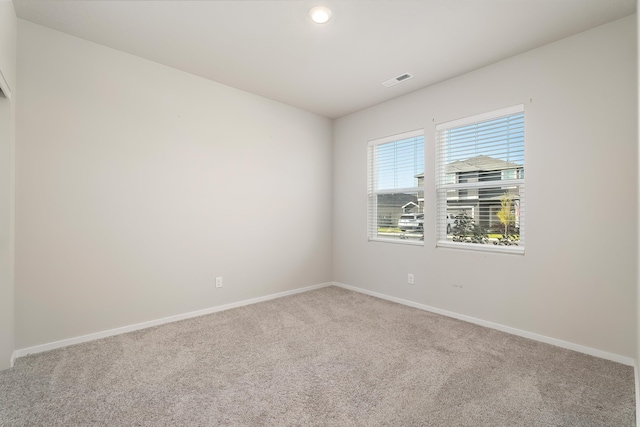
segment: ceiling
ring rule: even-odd
[[[419,89],[636,12],[636,0],[294,0],[281,1],[259,0],[210,1],[14,0],[17,17],[63,32],[331,118],[336,118]],[[310,22],[308,10],[317,5],[327,5],[334,14],[327,24],[320,25]],[[414,77],[392,87],[384,87],[382,82],[404,73],[411,73]]]

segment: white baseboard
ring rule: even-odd
[[[14,351],[10,361],[12,368],[16,358],[90,341],[156,326],[181,320],[192,318],[287,296],[333,285],[383,299],[476,324],[545,343],[635,367],[637,409],[640,417],[640,398],[638,366],[633,358],[619,355],[557,339],[533,333],[472,317],[379,293],[337,282],[330,282],[320,284],[223,305],[122,327],[30,347],[16,350]]]
[[[639,365],[640,359],[636,359],[634,365],[635,387],[636,412],[636,422],[640,422],[640,379],[639,374],[640,376],[639,369],[640,369]]]
[[[329,282],[320,284],[264,296],[200,310],[136,324],[117,328],[58,341],[16,350],[13,353],[11,360],[11,367],[16,358],[77,344],[121,334],[191,318],[240,307],[309,291],[333,285],[333,283]]]
[[[16,352],[14,351],[10,359],[10,368],[13,368],[15,363],[16,356]]]
[[[333,282],[334,285],[345,289],[351,290],[405,305],[434,313],[443,315],[508,333],[541,342],[608,360],[630,366],[634,366],[636,361],[632,358],[615,354],[569,342],[545,336],[499,324],[441,309],[391,296],[344,284],[337,282]],[[636,393],[636,398],[638,397],[638,393]]]

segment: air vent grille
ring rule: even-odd
[[[412,78],[413,76],[409,73],[405,73],[398,76],[388,80],[382,83],[384,86],[389,87],[393,86],[397,84]]]

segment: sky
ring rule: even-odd
[[[397,188],[408,188],[417,186],[417,180],[415,176],[424,172],[424,136],[417,136],[375,146],[376,163],[377,167],[376,172],[377,184],[376,189],[381,190]]]
[[[445,139],[445,158],[447,164],[483,155],[520,165],[524,165],[524,112],[469,125],[449,129],[442,132],[439,137]],[[375,146],[376,176],[376,182],[375,189],[380,190],[387,190],[399,188],[411,188],[417,186],[417,175],[424,172],[424,136],[416,136]]]
[[[484,155],[520,165],[524,165],[524,112],[465,126],[449,129],[443,132],[446,143],[445,155],[447,164],[460,160],[464,160],[481,155]]]

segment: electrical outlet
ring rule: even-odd
[[[223,286],[222,277],[216,277],[216,281],[215,284],[216,288],[221,288]]]
[[[408,276],[408,284],[414,284],[414,274],[409,273]]]

